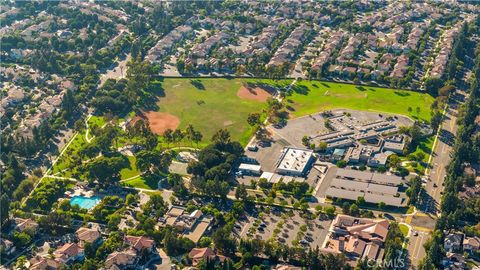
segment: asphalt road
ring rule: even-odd
[[[446,167],[449,163],[451,158],[451,154],[457,130],[456,117],[458,108],[465,98],[465,93],[457,91],[450,99],[445,115],[433,153],[431,168],[427,174],[429,179],[424,187],[425,189],[423,199],[423,203],[418,207],[419,215],[425,213],[435,215],[439,215],[441,198],[444,187],[444,182],[446,175]],[[430,237],[428,232],[434,230],[435,222],[428,222],[421,226],[413,227],[413,231],[419,235],[411,234],[408,249],[410,260],[412,266],[417,266],[420,261],[425,255],[424,245]]]
[[[423,259],[425,255],[425,250],[423,246],[426,241],[430,238],[429,233],[423,232],[418,232],[418,235],[411,235],[410,238],[409,246],[408,248],[410,257],[411,265],[413,266],[417,266],[421,259]]]

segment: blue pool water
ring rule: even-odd
[[[70,204],[73,205],[77,205],[81,208],[86,209],[90,209],[97,205],[101,200],[100,198],[96,196],[90,197],[79,196],[75,196],[70,199]]]

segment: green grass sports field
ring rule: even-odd
[[[165,79],[161,85],[164,90],[165,96],[160,98],[158,103],[159,111],[171,114],[179,118],[180,122],[179,128],[185,129],[190,123],[203,134],[203,143],[208,142],[213,134],[218,130],[224,128],[230,131],[232,139],[240,141],[245,146],[252,134],[252,130],[247,123],[248,114],[256,112],[261,113],[266,106],[265,102],[254,100],[249,100],[240,98],[237,93],[245,82],[257,82],[255,80],[212,78],[206,78],[204,79]],[[264,82],[273,83],[268,81],[261,81]]]
[[[291,113],[292,117],[298,117],[326,110],[338,108],[342,108],[358,110],[373,111],[405,115],[414,119],[430,121],[431,116],[430,111],[430,107],[434,100],[433,97],[427,94],[410,91],[364,86],[359,86],[347,84],[312,81],[302,81],[297,83],[291,96],[287,97],[287,101],[291,101],[291,106],[295,109]],[[417,106],[420,110],[417,113]]]

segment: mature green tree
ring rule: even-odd
[[[122,247],[124,243],[124,240],[122,236],[119,232],[111,232],[108,237],[101,245],[97,250],[96,253],[96,258],[99,260],[104,260],[107,256],[109,254]]]
[[[422,182],[420,177],[418,176],[415,177],[411,179],[409,184],[410,186],[407,190],[407,192],[406,192],[410,199],[409,203],[412,205],[416,206],[420,198],[422,189]]]
[[[237,186],[235,192],[235,197],[238,199],[240,199],[244,200],[248,197],[248,193],[245,185],[243,184],[241,184]]]
[[[198,143],[201,141],[202,141],[203,136],[201,132],[200,131],[196,131],[193,135],[192,139],[197,145],[198,147]]]
[[[443,116],[441,112],[437,111],[436,110],[433,114],[431,121],[431,126],[434,131],[437,131],[442,121]]]
[[[252,126],[259,125],[260,123],[260,114],[258,113],[251,113],[248,115],[247,122],[250,126]]]
[[[231,139],[230,134],[226,129],[219,129],[212,137],[212,142],[217,143],[224,145],[228,143],[230,143]]]
[[[5,221],[8,220],[9,216],[9,213],[10,201],[6,193],[3,193],[0,198],[0,225],[4,224]]]
[[[24,232],[21,232],[15,231],[13,235],[13,242],[18,249],[22,249],[24,248],[31,243],[32,239],[30,235]]]
[[[427,92],[434,96],[436,96],[438,95],[438,91],[442,86],[443,82],[441,79],[437,78],[429,78],[425,80],[424,85]]]
[[[151,151],[147,150],[143,150],[138,152],[136,156],[136,165],[139,170],[144,171],[148,173],[152,173],[157,170],[166,172],[171,163],[172,159],[171,155],[167,153],[162,153],[158,151],[154,150]]]
[[[229,228],[226,227],[228,226],[225,226],[218,229],[213,233],[212,238],[214,244],[217,249],[224,254],[228,256],[234,254],[236,245],[235,240],[231,237],[231,233]]]
[[[124,156],[108,157],[102,156],[89,162],[85,167],[90,177],[91,181],[96,180],[100,183],[107,184],[112,184],[116,180],[118,180],[120,174],[120,170],[128,166],[128,162]]]
[[[76,104],[75,99],[73,93],[70,89],[68,89],[65,94],[62,101],[62,109],[64,113],[63,116],[64,119],[69,119],[72,115],[75,110],[76,106]]]
[[[196,130],[194,129],[193,125],[189,124],[186,129],[185,132],[185,134],[186,138],[192,142],[193,142],[193,139],[195,135]]]
[[[145,141],[145,148],[148,150],[153,150],[157,147],[158,143],[158,137],[155,135],[151,133],[147,135],[146,134]]]
[[[177,143],[181,142],[184,139],[185,135],[182,131],[183,130],[177,129],[175,130],[174,130],[173,134],[172,134],[174,142]]]
[[[162,136],[165,142],[167,143],[167,147],[168,147],[170,143],[174,142],[173,131],[172,129],[168,129],[166,130],[165,130]]]
[[[154,71],[152,65],[147,61],[141,61],[135,60],[128,63],[128,68],[126,77],[128,82],[126,89],[128,101],[132,104],[136,104],[143,95],[143,93],[148,87],[154,75]]]
[[[162,196],[159,194],[152,194],[149,199],[149,201],[142,206],[142,210],[143,210],[145,215],[149,216],[153,216],[157,218],[158,218],[164,215],[167,209],[167,205],[164,201]]]
[[[41,227],[46,231],[48,231],[51,233],[56,233],[59,228],[62,228],[66,226],[71,226],[71,222],[72,220],[71,216],[65,213],[62,213],[55,211],[48,213],[48,215],[40,217],[38,224]]]
[[[395,168],[393,169],[398,169],[400,167],[401,163],[401,161],[399,157],[397,156],[399,155],[394,154],[390,156],[389,157],[388,159],[390,167]]]

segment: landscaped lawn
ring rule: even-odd
[[[416,154],[420,152],[422,152],[425,154],[423,160],[421,160],[425,163],[427,163],[433,147],[434,139],[435,141],[435,136],[430,136],[421,140],[414,154]]]
[[[265,102],[242,99],[236,95],[244,82],[252,82],[272,83],[274,82],[265,80],[243,79],[204,78],[196,79],[180,79],[164,79],[162,86],[165,96],[159,98],[158,106],[160,112],[172,114],[180,119],[180,124],[179,128],[185,129],[190,123],[203,134],[203,138],[202,145],[206,144],[217,130],[224,128],[230,131],[233,140],[237,140],[245,146],[252,134],[252,130],[246,121],[249,113],[257,112],[261,113],[266,106]],[[283,85],[287,85],[289,81],[282,81]]]
[[[342,108],[358,110],[373,111],[405,115],[415,119],[429,121],[431,117],[430,112],[430,107],[434,100],[431,95],[411,91],[365,86],[359,86],[339,83],[312,81],[299,81],[293,89],[292,95],[286,98],[287,102],[292,102],[290,105],[295,109],[290,113],[294,117],[298,117],[326,110],[338,108]],[[421,108],[417,114],[417,107]]]
[[[99,116],[93,116],[88,120],[88,124],[91,125],[96,125],[97,127],[101,127],[106,124],[106,122],[104,118],[105,117]]]
[[[417,162],[417,167],[407,166],[405,167],[410,171],[415,172],[419,174],[423,174],[426,168],[425,165],[427,165],[433,146],[434,140],[435,140],[435,136],[428,136],[430,137],[423,138],[419,143],[419,144],[416,149],[416,150],[411,154],[416,155],[419,153],[423,153],[424,155],[422,162]],[[402,161],[405,161],[409,159],[406,157],[402,157]]]
[[[147,179],[142,176],[129,180],[120,182],[124,186],[138,188],[146,189],[155,190],[158,188],[158,181],[160,180],[153,177],[151,177]]]
[[[125,168],[120,171],[120,176],[121,180],[127,179],[136,176],[138,176],[140,173],[136,166],[136,158],[133,156],[128,156],[128,159],[130,164],[130,168]]]
[[[71,157],[78,155],[78,151],[85,145],[87,144],[85,137],[85,131],[83,131],[78,133],[78,134],[73,140],[66,150],[62,156],[52,168],[52,174],[60,173],[60,176],[71,177],[72,173],[70,167]]]
[[[404,237],[407,237],[409,230],[408,226],[407,226],[404,224],[399,224],[400,231],[401,231]]]

